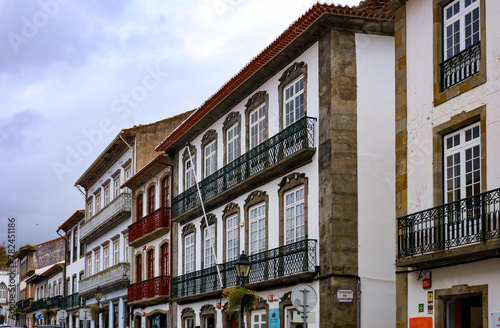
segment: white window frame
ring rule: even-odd
[[[226,134],[227,140],[227,162],[228,164],[234,160],[238,157],[239,157],[240,151],[240,126],[238,122],[234,124],[227,130]]]
[[[250,132],[249,134],[250,136],[249,140],[250,144],[250,149],[254,148],[264,141],[265,141],[266,137],[267,125],[266,114],[267,116],[266,104],[264,103],[253,110],[249,114],[250,122],[249,126]]]
[[[443,7],[443,56],[444,60],[448,59],[480,41],[480,0],[456,0]],[[477,20],[476,31],[472,25],[471,27],[473,39],[469,40],[466,40],[466,21],[468,16],[471,19],[472,23],[476,22],[473,15],[477,15]],[[452,46],[456,49],[449,49],[448,43],[450,31],[455,36],[453,40],[451,40]],[[469,1],[470,3],[466,8],[466,6]],[[474,42],[474,36],[476,39]]]
[[[107,269],[109,266],[109,246],[107,246],[103,248],[103,270]]]
[[[239,255],[239,214],[235,214],[230,216],[226,220],[226,261],[231,261],[237,259]]]
[[[249,249],[250,247],[249,256],[266,250],[266,204],[267,203],[263,202],[249,208]]]
[[[284,109],[283,123],[285,127],[287,127],[294,123],[305,115],[305,95],[304,76],[302,75],[290,83],[283,89]],[[301,104],[297,108],[297,100]]]
[[[120,194],[121,189],[120,186],[120,179],[118,176],[115,180],[114,178],[113,186],[114,184],[114,199],[118,198]]]
[[[195,185],[196,182],[195,177],[195,156],[192,157],[192,163],[189,158],[185,161],[184,165],[185,171],[185,190],[186,190]]]
[[[101,192],[100,192],[96,194],[96,214],[99,213],[102,208],[101,205]]]
[[[92,199],[88,201],[87,206],[88,215],[88,219],[91,219],[93,215],[93,201]]]
[[[92,257],[89,255],[86,260],[87,262],[87,277],[90,277],[92,274]]]
[[[188,234],[184,237],[185,243],[184,256],[185,262],[184,260],[185,266],[184,265],[185,270],[185,274],[190,273],[195,271],[195,236],[194,232]]]
[[[264,310],[255,310],[251,312],[251,327],[254,328],[264,328],[266,327],[267,319],[266,311]]]
[[[7,296],[7,286],[3,283],[1,283],[0,286],[0,299],[5,298],[6,300]],[[39,290],[36,291],[39,293]]]
[[[119,263],[119,242],[118,240],[114,242],[113,243],[113,264],[115,265]]]
[[[207,177],[214,173],[217,169],[216,152],[216,140],[212,140],[208,145],[204,147],[204,157],[205,167],[204,165],[205,173],[205,177]]]
[[[124,262],[130,263],[129,255],[130,257],[129,246],[129,239],[128,235],[124,237]]]
[[[444,188],[445,204],[454,201],[480,193],[482,189],[481,172],[481,135],[480,122],[477,122],[454,132],[443,136],[443,146],[444,150],[443,155],[444,171]],[[467,137],[470,132],[470,139]]]
[[[95,268],[94,266],[95,273],[101,272],[100,271],[100,252],[95,252]]]
[[[108,184],[104,189],[104,207],[105,207],[110,203],[111,197],[110,192],[110,188]]]
[[[216,233],[216,229],[215,224],[213,224],[203,229],[205,230],[203,231],[204,235],[204,268],[208,268],[214,266],[215,264],[215,257],[214,250],[215,252]]]
[[[300,241],[305,239],[305,189],[303,185],[284,193],[283,198],[284,196],[284,228],[285,244],[288,244]],[[300,200],[296,200],[299,196]]]

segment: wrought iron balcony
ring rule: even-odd
[[[128,287],[130,280],[130,267],[129,263],[119,263],[102,271],[98,273],[81,280],[80,285],[80,289],[79,294],[81,297],[92,296],[95,290],[99,285],[104,292]]]
[[[273,171],[267,170],[271,177],[281,173],[279,163],[285,163],[281,171],[285,172],[298,165],[310,160],[314,152],[314,126],[315,118],[304,117],[277,134],[265,141],[199,182],[201,192],[206,208],[211,205],[210,200],[218,197],[225,200],[233,194],[229,189],[248,181],[248,188],[253,188],[251,178],[261,175],[265,178],[265,170],[273,166]],[[196,186],[194,186],[173,198],[173,217],[175,218],[194,208],[200,204]]]
[[[147,299],[157,298],[157,301],[161,301],[163,295],[165,299],[169,296],[170,290],[169,286],[170,282],[170,276],[160,276],[154,278],[130,285],[128,288],[128,295],[127,300],[129,304],[132,302],[141,301],[146,302],[153,303],[152,300]]]
[[[79,296],[79,293],[75,293],[68,296],[62,298],[61,304],[61,308],[64,309],[72,308],[75,307],[80,306],[80,302],[81,300]]]
[[[128,227],[129,235],[129,245],[133,247],[141,245],[150,241],[167,232],[170,227],[171,215],[171,209],[168,207],[161,207],[152,213],[148,215],[140,220],[132,224]]]
[[[63,297],[59,295],[60,296],[56,296],[48,298],[45,301],[45,308],[48,309],[60,308],[62,303],[62,299]]]
[[[127,193],[121,193],[119,196],[108,204],[83,225],[80,228],[80,242],[87,243],[94,240],[107,232],[117,225],[117,224],[130,217],[131,207],[131,195]]]
[[[412,257],[412,256],[474,244],[483,243],[500,237],[500,188],[452,202],[426,210],[398,218],[398,258]]]
[[[44,299],[40,299],[31,303],[31,310],[34,311],[38,311],[45,308],[45,301]]]
[[[316,264],[316,240],[308,239],[249,256],[252,266],[249,275],[247,284],[268,284],[277,285],[278,281],[275,279],[305,273],[310,273],[315,274]],[[224,288],[235,286],[239,284],[235,268],[235,264],[236,260],[220,264],[219,268],[222,278],[222,286],[219,279],[216,266],[172,278],[172,299],[181,298],[204,293],[220,290]]]
[[[451,57],[440,64],[441,68],[441,92],[464,80],[478,73],[479,71],[479,63],[481,55],[480,41],[472,46]]]

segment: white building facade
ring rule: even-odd
[[[394,194],[394,131],[393,127],[394,89],[394,47],[392,14],[380,8],[383,2],[354,9],[337,6],[315,5],[223,87],[156,148],[173,157],[174,169],[172,211],[172,230],[173,260],[172,297],[177,327],[237,327],[239,318],[226,316],[226,301],[221,300],[222,289],[239,285],[233,264],[244,250],[253,264],[245,287],[256,291],[261,298],[252,312],[245,315],[247,325],[253,327],[298,327],[303,322],[291,300],[291,291],[302,282],[311,286],[318,296],[318,305],[311,311],[308,327],[338,327],[346,325],[394,327],[395,292],[392,243]],[[343,291],[352,292],[352,299],[340,300],[335,297]],[[199,185],[204,209],[200,203],[196,181]]]
[[[500,270],[499,248],[500,244],[500,170],[497,164],[500,153],[498,146],[500,110],[498,54],[500,45],[499,22],[495,15],[500,9],[500,2],[488,0],[411,1],[390,1],[396,12],[396,76],[396,124],[396,162],[398,166],[396,175],[398,250],[397,254],[398,306],[397,327],[496,327],[500,316]]]

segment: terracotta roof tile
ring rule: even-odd
[[[371,19],[390,21],[394,20],[394,13],[384,7],[390,0],[364,0],[356,7],[322,4],[318,3],[314,5],[304,14],[293,23],[277,38],[272,43],[253,59],[241,70],[206,101],[187,119],[165,139],[156,147],[156,151],[163,151],[181,137],[192,125],[197,123],[231,93],[237,89],[240,85],[251,77],[254,73],[260,69],[296,39],[315,22],[321,17],[326,14],[337,14],[345,16],[366,18]]]

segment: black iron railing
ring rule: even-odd
[[[398,218],[398,258],[403,258],[435,251],[482,242],[500,237],[500,188],[452,202],[426,210]]]
[[[441,68],[441,92],[460,82],[478,73],[479,71],[479,63],[481,55],[480,41],[472,46],[451,57],[440,64]]]
[[[254,175],[304,149],[310,149],[314,148],[314,126],[315,118],[308,117],[304,117],[277,134],[257,146],[223,167],[206,178],[201,180],[199,184],[203,200],[206,201],[249,178]],[[193,208],[200,204],[196,186],[193,186],[177,196],[173,198],[173,217],[176,217]]]
[[[247,283],[254,283],[305,272],[314,272],[316,265],[316,240],[308,239],[249,256],[252,266],[249,275]],[[218,290],[239,284],[236,274],[235,260],[218,265],[222,278],[222,286],[219,279],[216,266],[172,278],[172,297],[177,298],[205,293]]]
[[[62,298],[61,303],[61,307],[62,309],[66,309],[75,307],[80,306],[80,300],[79,293],[75,293],[68,296]]]

